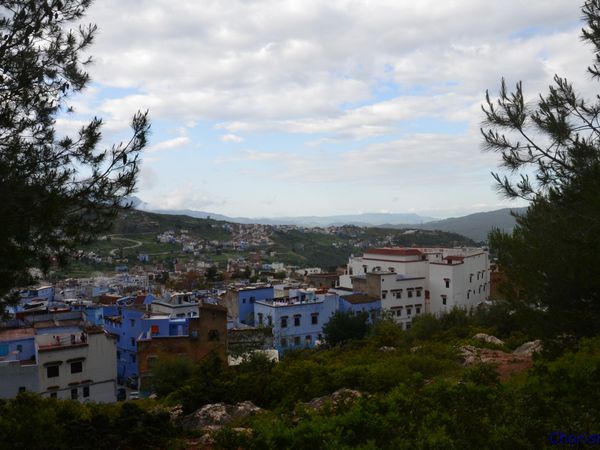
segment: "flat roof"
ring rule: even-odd
[[[349,303],[354,304],[360,304],[371,303],[381,300],[377,298],[370,296],[366,294],[356,293],[358,294],[345,295],[339,296]]]
[[[10,341],[30,338],[34,337],[35,333],[34,328],[11,328],[7,329],[0,329],[0,341]]]
[[[413,248],[400,248],[397,247],[393,248],[380,248],[370,249],[364,252],[366,254],[374,254],[396,256],[419,256],[423,254],[419,249]]]

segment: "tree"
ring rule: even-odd
[[[96,118],[81,128],[76,136],[58,136],[55,127],[57,114],[70,111],[67,101],[72,94],[81,91],[90,80],[85,68],[91,60],[82,58],[82,54],[92,43],[97,26],[89,25],[71,29],[70,25],[81,19],[91,0],[46,0],[14,1],[8,0],[0,5],[0,199],[0,215],[2,222],[0,234],[0,298],[15,286],[29,281],[29,268],[36,266],[46,271],[54,260],[64,264],[71,250],[110,227],[111,221],[123,206],[123,199],[133,192],[139,167],[139,153],[145,144],[149,126],[146,113],[137,113],[132,120],[133,133],[129,141],[100,151],[102,119]]]
[[[551,334],[566,332],[578,335],[593,334],[600,330],[600,266],[598,259],[600,248],[600,96],[590,102],[579,95],[568,80],[557,75],[547,94],[540,95],[536,105],[525,102],[521,83],[510,93],[502,79],[499,98],[494,101],[486,93],[485,127],[482,131],[486,149],[500,153],[502,165],[512,175],[493,174],[500,191],[509,198],[522,198],[531,202],[527,212],[517,219],[517,225],[512,234],[493,232],[490,236],[491,247],[497,252],[500,265],[517,288],[514,305],[535,312],[544,318],[542,331]],[[600,0],[587,0],[582,9],[587,26],[582,30],[582,40],[592,45],[595,53],[595,62],[588,70],[594,80],[600,80]]]
[[[369,315],[367,312],[361,312],[355,315],[351,312],[338,312],[335,313],[323,327],[323,331],[326,343],[333,346],[353,340],[359,340],[365,337],[370,327],[368,323]]]

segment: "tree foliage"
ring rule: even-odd
[[[511,235],[495,231],[490,237],[491,246],[498,254],[500,265],[514,285],[517,306],[535,311],[542,317],[547,333],[565,332],[587,336],[600,330],[600,265],[597,257],[600,247],[600,96],[588,101],[579,94],[568,80],[557,75],[547,93],[540,95],[536,103],[526,102],[521,83],[510,93],[503,79],[498,99],[492,100],[488,92],[484,106],[485,120],[483,132],[486,149],[500,153],[503,167],[510,175],[493,174],[500,191],[509,198],[521,198],[529,201],[530,205],[525,215],[517,218],[517,226]],[[586,24],[581,39],[591,45],[595,54],[595,63],[587,70],[594,80],[600,81],[600,0],[587,0],[582,9]]]
[[[353,340],[358,340],[363,338],[369,330],[369,323],[368,325],[369,314],[365,312],[361,312],[357,314],[350,312],[338,312],[335,313],[323,327],[323,331],[326,343],[333,346]]]
[[[70,250],[98,233],[107,229],[121,206],[123,198],[133,191],[138,170],[139,152],[144,147],[149,126],[145,112],[136,114],[132,122],[133,132],[129,141],[100,150],[102,120],[96,117],[73,136],[59,136],[55,128],[57,115],[69,112],[68,97],[85,87],[89,80],[85,67],[91,60],[82,56],[93,41],[97,26],[91,25],[70,28],[79,21],[90,4],[90,0],[33,0],[29,1],[4,1],[0,7],[0,188],[2,227],[0,234],[0,296],[16,285],[27,281],[28,269],[33,266],[46,270],[54,259],[64,263]]]

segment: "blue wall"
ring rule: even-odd
[[[120,381],[125,382],[128,377],[138,376],[138,369],[137,340],[143,334],[150,333],[153,326],[158,327],[158,336],[169,336],[178,335],[180,331],[185,336],[188,332],[188,319],[171,319],[166,316],[157,315],[143,318],[145,311],[131,308],[114,306],[110,305],[103,308],[105,319],[105,325],[106,330],[118,336],[117,343],[117,371]],[[121,316],[121,324],[106,319],[111,316]]]
[[[380,314],[381,308],[381,300],[374,300],[373,302],[365,303],[354,304],[347,301],[340,295],[339,302],[339,312],[350,312],[355,313],[362,312],[366,312],[370,313],[370,322],[374,317],[372,316]]]
[[[262,314],[262,325],[269,326],[269,315],[273,326],[274,346],[281,353],[288,349],[297,348],[314,347],[315,343],[322,334],[322,329],[338,308],[338,297],[332,294],[325,296],[322,300],[302,302],[287,305],[275,306],[270,302],[256,302],[255,307],[255,324],[260,327],[260,314]],[[283,317],[287,317],[287,325],[283,326]],[[313,315],[316,315],[316,323],[313,323]]]
[[[255,307],[255,301],[273,299],[274,291],[273,287],[266,287],[264,288],[258,288],[238,291],[239,321],[244,324],[253,325]]]

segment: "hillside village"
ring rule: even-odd
[[[350,257],[346,266],[333,273],[327,273],[318,268],[290,268],[281,264],[261,265],[263,281],[255,284],[242,277],[234,280],[214,277],[205,287],[182,292],[169,288],[177,278],[188,275],[193,270],[177,266],[174,271],[119,273],[110,276],[62,280],[52,285],[34,286],[19,290],[16,306],[7,308],[0,326],[0,398],[11,398],[23,391],[36,392],[48,397],[109,402],[153,394],[152,366],[177,354],[199,363],[211,353],[232,365],[242,355],[258,351],[277,361],[289,350],[318,347],[324,343],[323,328],[336,313],[366,314],[369,322],[386,316],[403,329],[409,330],[413,318],[425,314],[439,315],[454,308],[475,308],[487,304],[492,289],[489,254],[485,248],[385,248],[367,249],[361,257]],[[156,239],[190,248],[195,241],[183,230],[179,233],[163,232]],[[260,242],[265,239],[259,228],[244,227],[246,241],[250,228]],[[228,268],[240,271],[243,267],[228,260]],[[252,274],[255,266],[244,266]]]

